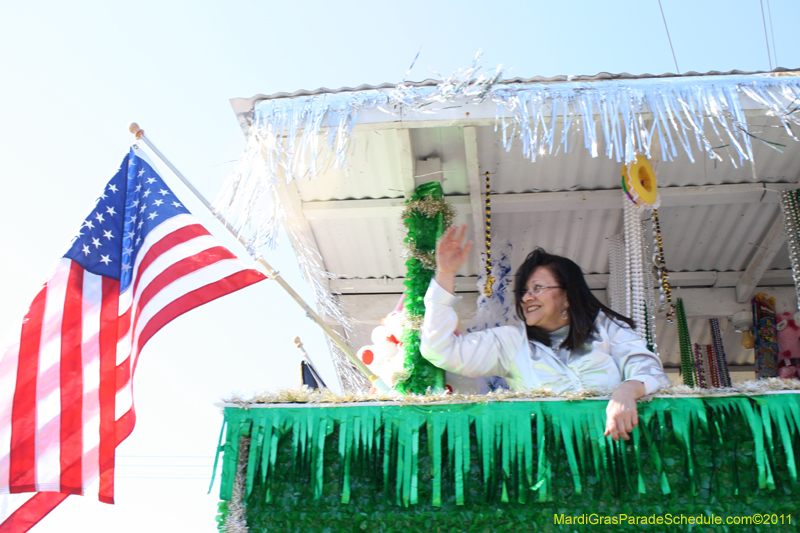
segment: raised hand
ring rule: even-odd
[[[437,267],[436,280],[439,285],[450,292],[454,294],[454,279],[457,272],[465,261],[473,245],[473,241],[468,241],[463,243],[466,232],[466,223],[459,226],[454,225],[447,229],[437,243],[436,250],[436,259]]]

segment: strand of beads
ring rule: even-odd
[[[644,260],[642,243],[643,245],[642,225],[638,215],[638,208],[637,213],[636,223],[634,227],[635,235],[634,245],[636,246],[636,256],[634,261],[635,275],[633,278],[635,294],[634,314],[636,323],[636,330],[642,338],[646,338],[646,304],[645,295]]]
[[[492,287],[495,280],[492,275],[491,248],[491,225],[490,174],[487,170],[485,173],[485,183],[486,187],[485,200],[485,214],[486,218],[485,225],[486,265],[485,263],[486,275],[484,289],[484,293],[487,298],[491,298],[493,291]]]
[[[714,345],[709,343],[706,347],[706,361],[710,368],[713,363],[714,367],[712,373],[711,380],[714,384],[715,387],[722,387],[722,375],[720,371],[716,353],[714,351]]]
[[[694,369],[697,380],[696,379],[697,385],[701,388],[708,388],[706,383],[704,370],[703,367],[703,348],[698,344],[694,344],[695,349],[694,352]]]
[[[800,310],[800,289],[797,288],[800,286],[800,251],[800,190],[789,191],[789,203],[791,215],[792,231],[784,229],[787,236],[787,242],[792,242],[795,249],[794,257],[790,253],[790,262],[792,265],[793,277],[795,284],[798,302],[798,307]]]
[[[609,237],[609,267],[610,271],[609,288],[609,297],[610,307],[615,311],[626,316],[628,312],[626,308],[626,299],[625,252],[624,239],[622,233]]]
[[[643,269],[643,276],[646,306],[645,307],[647,324],[647,343],[649,349],[658,355],[656,331],[656,310],[657,310],[655,293],[653,285],[653,280],[648,269]],[[646,259],[651,256],[650,242],[644,237],[645,233],[645,223],[643,220],[641,229],[642,239],[642,255],[644,264],[646,264]]]
[[[654,262],[658,270],[661,282],[660,287],[660,302],[662,307],[667,311],[666,318],[669,323],[672,323],[675,316],[675,308],[672,303],[671,287],[669,282],[663,247],[663,242],[658,213],[658,209],[653,209],[653,235],[654,245],[659,250],[654,255]]]
[[[712,387],[717,388],[721,387],[720,375],[714,351],[713,345],[705,345],[705,359],[709,369],[709,376]]]
[[[720,374],[720,385],[726,387],[730,387],[732,384],[730,377],[728,366],[720,331],[719,320],[716,318],[710,318],[709,322],[711,333],[712,341],[717,362],[717,367]]]
[[[682,298],[677,298],[676,313],[678,334],[681,359],[681,368],[684,384],[690,387],[694,387],[692,356],[692,347]]]
[[[626,296],[627,294],[627,285],[630,285],[630,298],[629,302],[630,316],[634,321],[636,334],[642,339],[646,339],[646,318],[644,291],[644,285],[642,247],[642,227],[638,207],[630,201],[624,201],[624,215],[626,258],[629,265],[630,283],[626,284]]]
[[[800,242],[798,242],[800,238],[800,221],[798,221],[798,191],[781,191],[780,196],[781,200],[780,204],[783,217],[785,233],[787,237],[787,243],[798,304],[800,310]]]
[[[652,227],[652,236],[653,250],[652,259],[659,282],[659,312],[666,312],[668,309],[666,291],[663,284],[662,269],[662,264],[660,256],[660,250],[658,245],[659,227],[656,217],[656,213],[654,212]]]
[[[632,313],[632,308],[631,304],[632,300],[631,295],[632,272],[631,265],[631,258],[629,242],[630,238],[628,233],[628,216],[629,208],[625,198],[623,198],[623,227],[624,237],[623,241],[624,247],[624,267],[625,281],[624,285],[625,293],[625,303],[623,315],[631,317]]]

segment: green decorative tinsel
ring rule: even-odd
[[[437,182],[431,182],[419,186],[411,199],[407,201],[407,207],[403,213],[404,221],[408,231],[405,241],[408,250],[404,311],[410,323],[418,323],[425,311],[423,299],[429,284],[435,273],[435,263],[431,264],[437,241],[453,220],[453,210],[444,200],[441,185]],[[434,366],[421,356],[419,332],[416,328],[405,327],[402,340],[405,355],[404,376],[395,384],[398,392],[423,394],[429,389],[436,391],[444,389],[444,371]]]
[[[249,531],[368,531],[373,532],[444,531],[595,531],[612,529],[554,523],[554,515],[632,515],[741,516],[756,513],[791,515],[796,528],[798,484],[797,476],[800,435],[800,393],[762,395],[691,398],[657,398],[639,405],[640,422],[628,443],[603,437],[606,401],[521,401],[436,405],[367,405],[330,407],[225,409],[225,437],[220,499],[229,501],[233,494],[241,437],[251,437],[246,471],[242,472]],[[785,526],[729,527],[718,531],[790,531]],[[622,529],[634,531],[685,531],[687,527],[648,527]]]

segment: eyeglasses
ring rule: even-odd
[[[541,292],[547,289],[561,289],[564,287],[556,286],[543,286],[535,285],[535,286],[527,288],[523,294],[523,297],[527,295],[532,293],[533,296],[540,296]]]

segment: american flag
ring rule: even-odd
[[[173,194],[140,150],[132,148],[84,221],[69,248],[31,304],[18,333],[0,360],[0,494],[36,493],[22,496],[23,503],[0,524],[0,533],[26,531],[70,494],[97,495],[101,502],[113,503],[115,448],[133,431],[135,419],[131,382],[142,346],[164,325],[187,311],[266,278],[259,272],[246,267],[208,233]]]

